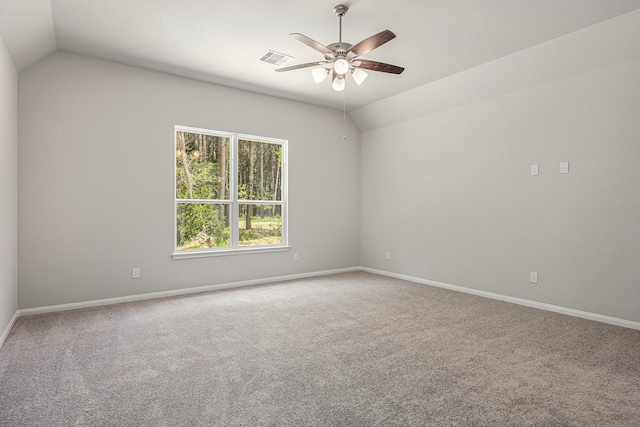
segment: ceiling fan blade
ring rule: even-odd
[[[287,67],[281,68],[274,70],[277,72],[281,72],[294,70],[298,69],[311,67],[328,64],[331,62],[329,61],[317,61],[319,62],[314,62],[301,64]]]
[[[352,66],[375,71],[396,74],[401,74],[405,68],[397,66],[380,62],[367,60],[357,60],[352,62]]]
[[[290,35],[297,40],[318,51],[329,57],[334,58],[335,56],[334,52],[329,49],[323,45],[304,35],[299,33],[291,33]]]
[[[397,36],[389,30],[384,30],[384,31],[369,37],[349,49],[348,54],[349,58],[355,58],[364,55],[382,45],[395,38]]]

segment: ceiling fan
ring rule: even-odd
[[[328,75],[332,73],[332,88],[337,91],[343,91],[346,85],[345,81],[347,74],[350,72],[355,82],[359,85],[365,80],[368,75],[363,69],[394,74],[400,74],[404,71],[403,67],[359,58],[395,38],[396,36],[393,32],[386,30],[369,37],[355,45],[350,44],[342,41],[342,19],[348,10],[348,6],[340,4],[334,7],[334,11],[339,18],[339,42],[325,46],[300,33],[289,34],[295,39],[318,51],[324,55],[325,60],[276,69],[277,72],[282,72],[311,67],[319,67],[312,70],[313,80],[317,83],[322,82]]]

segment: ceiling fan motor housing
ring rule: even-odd
[[[328,61],[332,61],[332,68],[334,68],[338,74],[343,74],[351,68],[351,62],[347,55],[348,51],[353,46],[349,43],[341,42],[331,44],[326,47],[336,54],[333,58],[326,54],[325,57]],[[349,64],[347,68],[344,72],[340,72],[338,64],[339,60],[344,60]]]
[[[327,48],[334,52],[337,56],[345,56],[346,58],[347,53],[349,50],[353,45],[350,44],[345,42],[339,42],[328,45]]]

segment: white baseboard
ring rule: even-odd
[[[306,273],[257,279],[197,287],[188,288],[126,296],[64,304],[31,308],[23,309],[18,310],[18,316],[23,316],[69,310],[136,301],[174,296],[218,290],[249,286],[318,276],[351,272],[360,270],[359,266],[347,268],[321,271]]]
[[[203,292],[262,284],[356,271],[362,271],[427,285],[475,295],[558,313],[628,328],[640,331],[640,322],[637,322],[538,302],[449,284],[365,267],[352,267],[347,268],[321,271],[243,281],[173,290],[81,302],[39,307],[18,310],[0,337],[0,347],[4,342],[17,318],[23,316],[106,305]]]
[[[493,293],[435,281],[390,272],[363,267],[359,270],[371,273],[432,286],[494,299],[530,307],[559,313],[622,327],[638,330],[640,330],[640,322],[636,322],[628,320],[597,314],[554,305]]]
[[[9,322],[7,326],[0,337],[0,347],[1,349],[5,341],[12,329],[16,321],[20,314],[20,310],[17,310]]]

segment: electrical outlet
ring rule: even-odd
[[[385,254],[385,258],[386,260],[390,260],[391,259],[391,255],[390,252],[387,251]]]
[[[560,165],[560,173],[563,174],[569,173],[569,162],[561,162]]]
[[[136,279],[140,278],[140,268],[132,268],[132,279]]]
[[[299,260],[299,256],[297,253],[293,255],[293,260],[294,262],[298,262]]]
[[[531,174],[532,176],[536,176],[539,175],[539,165],[537,164],[533,164],[535,165],[531,165]]]
[[[538,283],[538,273],[536,272],[530,272],[530,282],[535,284]]]

